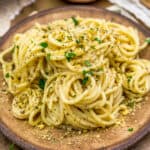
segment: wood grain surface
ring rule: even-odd
[[[69,135],[65,136],[65,131],[58,129],[51,129],[47,127],[43,131],[32,127],[25,121],[18,120],[13,117],[11,111],[11,107],[12,97],[0,92],[0,127],[2,132],[9,138],[16,143],[22,147],[30,150],[34,149],[43,150],[49,150],[53,149],[62,150],[79,150],[105,149],[123,149],[128,147],[133,144],[144,136],[148,132],[150,125],[150,108],[149,110],[150,102],[150,98],[142,102],[141,106],[136,109],[134,113],[125,118],[125,122],[120,126],[114,126],[107,129],[103,129],[89,132],[81,135],[79,134]],[[59,19],[64,19],[69,17],[78,15],[82,17],[88,17],[104,19],[113,21],[122,24],[126,26],[131,26],[135,28],[139,31],[140,38],[142,43],[146,37],[150,36],[150,33],[139,25],[120,15],[101,9],[89,7],[83,7],[79,6],[77,7],[71,6],[73,7],[66,7],[48,10],[39,13],[26,19],[15,26],[4,36],[0,43],[0,49],[4,49],[10,45],[12,38],[14,34],[20,32],[24,32],[35,24],[35,22],[42,23],[46,23]],[[141,57],[145,58],[150,59],[150,47],[141,52]],[[1,71],[0,74],[0,87],[1,89],[5,88],[3,84],[3,76]],[[135,130],[132,132],[128,132],[128,127],[131,127]],[[45,139],[45,135],[46,136],[50,137]]]
[[[140,0],[146,7],[150,8],[150,0]]]
[[[57,149],[66,150],[75,149],[73,150],[80,149],[84,149],[88,150],[95,149],[101,149],[105,148],[110,149],[123,149],[133,144],[147,133],[150,125],[150,110],[149,108],[150,104],[150,100],[149,98],[142,103],[140,107],[136,109],[136,111],[129,116],[125,118],[125,123],[121,126],[114,126],[110,128],[93,131],[86,133],[82,135],[78,134],[61,138],[65,136],[65,131],[58,129],[51,129],[47,127],[43,131],[32,127],[25,121],[18,120],[13,117],[11,111],[11,107],[12,97],[7,95],[3,93],[0,93],[0,127],[2,132],[13,141],[22,147],[28,149],[39,149],[43,150],[50,149]],[[15,26],[4,36],[0,43],[0,49],[4,49],[9,46],[12,40],[13,35],[16,33],[25,31],[31,27],[37,22],[42,23],[47,23],[51,21],[59,19],[64,19],[73,16],[78,15],[82,17],[104,18],[104,19],[113,21],[119,23],[123,24],[126,26],[132,26],[138,29],[140,37],[142,43],[146,37],[150,36],[149,32],[145,30],[140,26],[134,23],[128,19],[117,14],[101,9],[89,7],[83,7],[79,6],[77,7],[71,6],[73,7],[60,8],[48,10],[39,13],[26,19]],[[150,58],[150,52],[149,54],[150,46],[141,53],[142,58]],[[3,76],[1,71],[0,73],[0,89],[4,88],[3,84]],[[51,139],[42,139],[46,135],[50,135]],[[133,132],[128,132],[129,127],[135,128]]]

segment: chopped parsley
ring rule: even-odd
[[[12,145],[9,145],[9,150],[14,150],[14,144],[10,144]]]
[[[80,39],[84,40],[84,36],[80,36]]]
[[[46,81],[45,79],[40,79],[39,82],[39,87],[44,90],[45,85]]]
[[[82,80],[82,84],[85,85],[89,79],[88,75],[93,75],[93,73],[90,69],[89,71],[83,70],[82,75],[83,73],[84,78]]]
[[[82,44],[78,46],[81,48],[82,50],[84,47]]]
[[[149,45],[150,43],[150,38],[148,38],[145,40]]]
[[[51,60],[50,59],[51,54],[49,52],[46,57],[47,61]]]
[[[90,77],[84,77],[82,81],[82,83],[84,86],[87,82],[89,78]]]
[[[89,75],[93,75],[93,73],[90,69],[89,71],[83,70],[82,74],[86,77]]]
[[[74,24],[76,27],[79,23],[79,22],[75,17],[71,17]]]
[[[133,131],[133,128],[128,128],[128,131],[131,132]]]
[[[9,78],[10,76],[9,72],[8,74],[7,72],[5,75],[6,78]]]
[[[99,71],[104,71],[104,69],[102,67],[97,70]]]
[[[72,40],[72,36],[67,36],[68,40]]]
[[[51,30],[51,27],[50,26],[46,27],[49,29],[47,30]]]
[[[80,40],[76,40],[76,43],[79,44],[80,42]]]
[[[19,49],[19,47],[20,46],[16,45],[16,48]]]
[[[72,61],[70,60],[72,59],[77,55],[73,52],[65,52],[65,56],[68,61]]]
[[[94,40],[98,42],[99,44],[103,42],[101,41],[97,36]]]
[[[91,65],[90,61],[89,60],[85,60],[84,63],[85,66],[90,67]]]
[[[90,28],[90,30],[94,30],[94,28]]]
[[[61,39],[57,39],[58,43],[59,42],[63,41]]]
[[[127,106],[131,108],[134,108],[135,104],[135,101],[131,100],[132,101],[128,101]]]
[[[48,47],[48,43],[44,42],[40,43],[40,46],[44,48],[47,48]]]
[[[95,46],[92,45],[91,48],[94,49],[95,49]]]
[[[84,47],[79,39],[77,39],[76,42],[77,46],[82,49],[84,48]]]
[[[127,79],[128,83],[131,81],[132,77],[133,76],[128,76]]]

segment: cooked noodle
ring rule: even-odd
[[[20,33],[15,35],[11,46],[0,54],[0,62],[2,63],[3,71],[9,90],[14,96],[12,104],[12,112],[15,117],[21,119],[27,119],[30,124],[34,126],[42,122],[49,126],[58,126],[62,124],[70,125],[74,128],[90,129],[100,127],[106,127],[115,124],[122,111],[126,111],[128,107],[126,102],[131,100],[137,102],[141,101],[143,97],[150,89],[150,61],[138,58],[138,53],[148,45],[145,43],[140,46],[140,41],[137,30],[133,28],[124,26],[119,24],[98,19],[97,19],[74,17],[68,19],[55,21],[46,25],[37,24],[33,27],[24,33]],[[4,59],[7,55],[11,55],[12,57],[9,61]]]

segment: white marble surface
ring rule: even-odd
[[[1,36],[9,29],[11,24],[11,20],[15,18],[15,16],[19,14],[23,7],[24,7],[34,2],[36,0],[0,0],[0,36]]]

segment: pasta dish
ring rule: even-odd
[[[9,48],[3,51],[0,55],[0,61],[2,65],[3,73],[8,86],[8,91],[13,95],[12,106],[12,113],[17,118],[27,120],[32,126],[36,126],[42,123],[49,126],[57,127],[63,124],[71,126],[76,129],[89,129],[101,127],[107,127],[115,124],[121,115],[126,115],[134,104],[143,100],[144,96],[150,91],[150,61],[140,58],[139,57],[139,52],[147,46],[147,42],[141,43],[137,30],[132,27],[126,27],[120,24],[100,19],[85,18],[77,17],[72,17],[62,20],[57,20],[44,25],[38,24],[38,23],[30,29],[23,33],[19,33],[14,36],[13,41]]]

